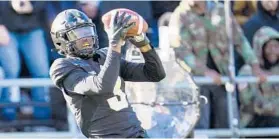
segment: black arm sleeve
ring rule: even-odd
[[[157,82],[165,78],[165,72],[162,64],[160,59],[154,49],[150,50],[150,51],[143,53],[143,56],[145,60],[145,63],[137,63],[129,62],[125,60],[122,59],[121,62],[121,76],[125,81],[144,82]]]
[[[86,95],[91,95],[95,94],[112,92],[114,88],[117,79],[119,75],[120,69],[120,63],[121,57],[120,53],[110,50],[109,50],[107,54],[107,57],[103,66],[100,71],[98,75],[93,75],[88,73],[84,71],[80,68],[76,68],[69,72],[69,74],[64,76],[66,77],[65,78],[59,82],[61,82],[60,87],[66,88],[65,89],[69,92],[76,93]],[[68,71],[71,68],[67,68]]]

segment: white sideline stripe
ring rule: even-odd
[[[85,138],[81,133],[77,133],[63,132],[12,132],[8,133],[0,133],[0,138],[62,138],[60,139],[65,138],[81,138],[79,139]]]
[[[262,136],[260,137],[267,136],[278,136],[279,134],[279,128],[277,127],[273,128],[249,128],[239,129],[239,132],[240,136],[252,137],[250,136]],[[195,129],[194,132],[194,136],[199,136],[216,137],[231,137],[233,133],[232,132],[230,129]]]
[[[81,139],[86,138],[79,132],[72,133],[67,131],[65,132],[16,132],[4,133],[0,133],[0,138],[79,138]],[[239,132],[241,136],[267,136],[265,135],[274,136],[278,136],[279,134],[279,128],[247,128],[243,129],[240,129]],[[206,129],[208,130],[200,129],[195,129],[194,131],[194,135],[197,137],[203,136],[212,137],[230,137],[232,134],[233,133],[229,130],[231,129]]]
[[[143,18],[139,15],[138,14],[139,20],[139,26],[137,34],[139,35],[140,34],[143,32]]]
[[[0,87],[21,86],[19,87],[29,87],[48,86],[54,86],[54,85],[50,78],[19,78],[17,79],[8,79],[0,80]],[[236,83],[242,83],[246,82],[255,83],[258,81],[258,78],[254,76],[246,76],[242,77],[236,77],[235,80]],[[209,77],[197,76],[193,76],[195,83],[200,84],[212,84],[213,82],[213,80]],[[273,75],[267,77],[267,82],[272,83],[278,83],[279,81],[279,75]],[[221,76],[222,83],[224,83],[229,82],[229,78],[225,76],[223,76],[222,78]],[[184,87],[182,86],[175,86],[178,87]],[[168,85],[163,85],[166,86]]]
[[[21,78],[17,79],[8,79],[0,80],[0,86],[3,87],[17,86],[22,87],[30,87],[47,86],[54,86],[54,84],[50,78]]]

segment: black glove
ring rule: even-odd
[[[114,17],[111,22],[112,22],[110,27],[107,31],[106,29],[107,32],[110,44],[113,46],[120,45],[118,44],[126,38],[127,31],[131,28],[136,24],[134,22],[130,23],[128,23],[131,18],[131,15],[125,17],[126,13],[124,11],[120,16],[119,18],[118,14],[119,16],[119,12],[116,12],[115,16]]]
[[[149,44],[150,42],[148,38],[145,33],[141,33],[140,35],[131,37],[128,37],[128,40],[134,45],[139,48]]]

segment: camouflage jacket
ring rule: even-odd
[[[208,56],[208,52],[210,53],[218,69],[222,75],[228,75],[229,52],[228,41],[226,33],[225,15],[224,8],[223,4],[219,3],[207,9],[207,11],[203,17],[195,13],[192,8],[183,2],[187,2],[183,0],[175,10],[172,15],[169,26],[169,35],[171,46],[175,48],[176,56],[179,60],[184,62],[183,64],[188,66],[191,70],[194,75],[204,75],[204,72],[207,68],[206,64]],[[241,29],[233,18],[232,27],[232,33],[234,45],[236,49],[243,57],[246,63],[250,64],[259,63],[249,44],[247,40],[244,36]]]
[[[240,93],[240,97],[241,107],[240,105],[241,113],[241,124],[244,126],[248,124],[252,119],[254,114],[260,115],[273,116],[279,116],[279,84],[277,83],[269,83],[255,84],[243,83],[238,85],[238,88]],[[271,39],[279,39],[279,32],[276,31],[271,28],[267,27],[262,27],[256,32],[254,37],[253,40],[254,51],[258,58],[260,64],[262,68],[264,64],[264,62],[262,54],[262,49],[265,43]],[[251,67],[246,65],[239,72],[240,76],[243,76],[252,75]],[[269,69],[262,69],[269,72],[275,75],[279,75],[279,66],[278,64]]]

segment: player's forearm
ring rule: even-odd
[[[154,49],[150,49],[146,48],[147,51],[143,52],[143,50],[141,50],[144,58],[145,59],[145,63],[143,69],[143,71],[149,80],[152,81],[156,82],[161,80],[165,78],[166,74],[161,61],[159,57],[155,51]],[[150,45],[149,47],[151,48]]]
[[[121,53],[121,47],[111,47],[112,51],[119,53]]]
[[[111,50],[116,52],[121,53],[121,47],[123,44],[124,43],[123,40],[121,40],[117,43],[113,41],[111,43],[110,41],[109,48],[110,50],[111,48]]]
[[[100,84],[100,92],[112,92],[114,88],[115,83],[119,75],[120,69],[121,54],[119,53],[118,48],[109,48],[108,50],[106,59],[104,64],[101,69],[101,70],[98,75],[99,80]]]

